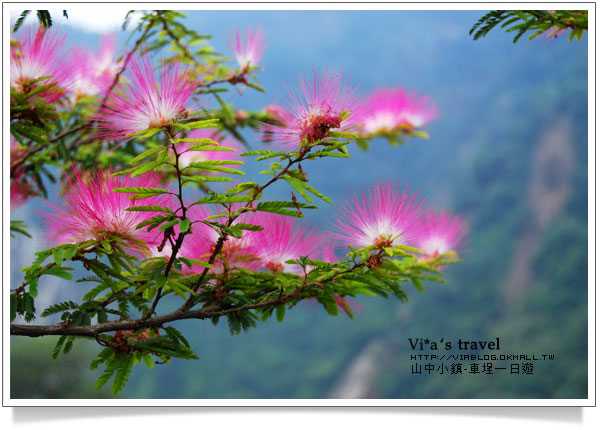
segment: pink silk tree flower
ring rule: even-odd
[[[115,38],[110,36],[105,36],[102,38],[100,50],[96,52],[92,51],[87,47],[80,46],[72,48],[71,53],[70,76],[71,85],[74,101],[84,97],[104,95],[112,84],[119,69],[119,64],[115,61],[116,43]]]
[[[11,210],[23,205],[25,203],[31,198],[38,194],[33,189],[31,185],[25,178],[23,169],[17,168],[11,173],[10,200]],[[19,145],[17,140],[11,136],[10,143],[10,159],[11,165],[23,155],[26,151],[26,149]]]
[[[98,54],[94,56],[93,60],[94,68],[96,75],[107,75],[112,79],[113,79],[122,66],[120,62],[116,61],[117,46],[116,35],[104,35],[101,39],[100,50]]]
[[[72,97],[71,98],[73,102],[85,97],[90,97],[104,94],[112,83],[113,78],[106,74],[97,74],[92,61],[92,53],[82,47],[74,47],[71,52],[71,77],[70,75]]]
[[[176,64],[169,64],[162,66],[158,78],[153,66],[150,57],[146,56],[132,58],[128,66],[129,73],[126,82],[122,82],[110,95],[104,107],[100,108],[96,119],[99,123],[99,137],[122,142],[132,139],[128,134],[139,132],[149,128],[162,127],[188,117],[191,111],[198,108],[199,104],[192,105],[192,97],[197,85],[189,79],[189,72]]]
[[[421,216],[422,233],[415,246],[425,253],[425,258],[436,258],[450,251],[459,251],[461,242],[464,238],[467,229],[465,221],[460,216],[452,216],[452,214],[442,210],[437,216],[436,211],[432,210]]]
[[[17,38],[15,46],[11,46],[10,59],[10,86],[19,92],[28,93],[38,86],[53,83],[57,84],[38,94],[37,97],[43,98],[45,102],[51,103],[63,96],[68,89],[69,65],[61,52],[64,46],[66,35],[60,35],[52,30],[48,30],[41,25],[35,33],[24,29]],[[52,76],[47,79],[36,83],[33,81],[46,76]]]
[[[129,248],[137,253],[148,254],[149,250],[144,246],[135,242],[141,240],[151,247],[161,244],[163,234],[154,230],[148,232],[146,228],[136,229],[137,225],[159,214],[158,212],[146,212],[126,211],[127,208],[150,205],[167,206],[171,200],[169,196],[161,195],[139,200],[129,200],[131,194],[112,191],[116,188],[127,187],[143,187],[160,188],[160,177],[150,173],[134,177],[112,176],[111,170],[98,170],[94,172],[86,172],[73,168],[68,179],[64,182],[61,192],[64,196],[61,207],[46,203],[50,211],[41,212],[46,226],[47,237],[55,244],[75,243],[91,240],[102,240],[108,235],[117,235],[127,243]]]
[[[331,131],[351,131],[359,121],[361,115],[358,104],[357,87],[353,87],[349,81],[343,77],[341,73],[330,72],[326,71],[314,71],[311,79],[305,76],[301,77],[297,88],[287,87],[288,100],[281,108],[276,118],[280,125],[264,125],[265,140],[288,149],[299,149],[301,142],[305,139],[310,144],[326,139]],[[345,113],[349,115],[344,118]]]
[[[243,149],[236,140],[219,134],[209,129],[195,129],[186,136],[191,139],[200,139],[204,138],[213,140],[223,146],[235,149],[235,151],[187,151],[191,146],[199,144],[195,143],[184,142],[177,144],[176,148],[179,154],[179,165],[180,169],[187,167],[194,162],[198,162],[214,160],[239,160],[239,154]]]
[[[239,29],[234,36],[228,42],[230,48],[233,53],[236,60],[241,69],[245,71],[252,67],[257,67],[266,46],[264,39],[264,32],[261,26],[255,31],[249,26],[246,31],[245,42],[242,37],[242,33]]]
[[[184,257],[202,261],[208,261],[215,248],[219,235],[212,227],[197,221],[201,221],[214,214],[203,205],[194,205],[187,214],[193,223],[193,231],[190,236],[185,238],[180,254]],[[260,262],[253,254],[254,250],[252,246],[253,240],[251,231],[244,231],[242,238],[228,236],[219,254],[211,266],[210,273],[221,274],[236,267],[241,267],[250,270],[259,270]],[[191,269],[184,267],[184,272],[197,273],[202,273],[205,267],[195,265]],[[250,214],[244,213],[237,218],[236,223],[252,223],[249,219]],[[223,219],[213,219],[213,221],[223,222]]]
[[[417,200],[417,194],[410,195],[406,186],[403,191],[395,188],[389,182],[385,184],[377,184],[373,186],[369,195],[363,191],[358,195],[354,195],[341,207],[333,225],[337,232],[332,236],[341,243],[359,247],[374,246],[378,248],[400,245],[413,245],[420,236],[419,216],[421,211],[422,202]]]
[[[284,263],[288,260],[297,259],[304,254],[315,260],[320,260],[325,239],[324,235],[315,230],[309,229],[300,225],[296,219],[278,214],[271,214],[255,213],[253,217],[254,223],[262,226],[264,230],[251,233],[251,237],[254,253],[261,261],[264,268],[273,272],[303,273],[300,265]]]
[[[401,129],[407,128],[410,130],[422,127],[439,116],[439,111],[437,107],[429,102],[429,97],[425,96],[421,97],[414,93],[408,93],[402,88],[384,88],[375,90],[368,99],[365,106],[365,113],[361,127],[363,131],[368,134],[389,133]]]

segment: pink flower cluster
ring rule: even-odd
[[[267,140],[288,149],[298,149],[300,142],[306,141],[309,145],[323,140],[329,136],[330,131],[350,131],[360,122],[358,88],[353,86],[350,81],[339,72],[323,70],[313,72],[312,77],[301,76],[297,87],[291,85],[287,87],[287,100],[284,105],[270,110],[276,113],[275,117],[280,125],[266,125],[263,129]]]
[[[116,39],[112,36],[104,36],[101,40],[101,45],[99,51],[92,51],[87,47],[81,46],[77,46],[71,49],[71,72],[69,77],[70,85],[74,102],[80,98],[106,94],[107,91],[114,81],[116,75],[120,69],[120,64],[114,60],[116,49]]]
[[[58,31],[40,26],[35,31],[23,29],[17,35],[15,45],[11,47],[10,77],[11,87],[20,92],[28,93],[41,84],[55,84],[51,88],[37,95],[47,103],[51,103],[70,93],[74,102],[82,97],[102,95],[112,83],[119,68],[115,60],[116,49],[114,37],[103,37],[99,52],[95,52],[84,46],[75,46],[68,51],[64,51],[65,35],[60,35]],[[49,77],[44,80],[35,82],[44,77]]]
[[[404,244],[423,250],[426,258],[437,258],[451,251],[458,251],[466,229],[464,220],[445,211],[423,210],[423,203],[405,187],[402,191],[389,183],[373,185],[369,194],[363,191],[347,200],[332,223],[335,230],[331,237],[341,246],[385,248]],[[64,198],[62,207],[47,204],[51,210],[43,213],[47,227],[47,235],[55,244],[72,243],[90,240],[101,240],[109,235],[117,235],[130,244],[136,252],[140,251],[140,240],[149,247],[153,255],[171,256],[169,247],[160,252],[156,249],[162,240],[162,234],[135,227],[154,216],[155,212],[138,212],[125,210],[139,204],[135,201],[130,201],[126,193],[114,192],[115,187],[144,187],[157,188],[160,179],[150,173],[134,178],[111,175],[111,171],[97,171],[93,173],[83,173],[74,168],[62,191]],[[335,256],[327,235],[301,225],[297,219],[276,214],[257,212],[246,212],[237,218],[233,226],[244,224],[263,227],[261,231],[245,230],[242,238],[228,237],[212,269],[214,273],[221,273],[235,267],[243,267],[250,270],[263,269],[274,272],[301,273],[301,266],[285,263],[307,254],[311,259],[334,262]],[[213,252],[219,235],[214,228],[203,222],[213,215],[205,206],[194,205],[186,214],[193,222],[192,234],[183,243],[179,255],[192,259],[206,261]],[[160,195],[144,199],[143,206],[176,206],[167,196]]]
[[[178,120],[187,118],[192,110],[201,107],[200,103],[192,105],[192,97],[196,88],[197,84],[191,80],[187,69],[176,64],[170,64],[163,66],[157,76],[151,58],[147,55],[133,57],[128,64],[127,81],[118,85],[107,100],[105,106],[101,107],[96,118],[100,125],[100,137],[116,141],[126,141],[133,138],[131,134],[143,131],[149,128],[162,127]]]
[[[73,167],[62,188],[63,199],[60,207],[46,202],[48,210],[41,212],[46,228],[46,234],[49,240],[55,244],[76,243],[92,240],[100,241],[111,235],[117,235],[136,253],[147,253],[147,246],[158,246],[162,239],[162,234],[153,230],[149,232],[145,229],[137,229],[138,224],[160,214],[156,212],[147,212],[127,211],[126,209],[138,206],[168,206],[170,196],[159,195],[141,200],[129,200],[131,194],[116,192],[115,188],[132,187],[146,187],[155,188],[160,187],[160,178],[151,172],[134,178],[112,175],[112,170],[98,170],[94,172],[85,172]]]
[[[64,95],[69,88],[68,82],[69,76],[69,65],[62,50],[64,45],[65,35],[60,36],[55,32],[40,26],[36,31],[26,31],[22,30],[14,45],[11,45],[10,58],[10,86],[18,92],[28,93],[41,85],[55,84],[54,86],[38,94],[45,102],[52,103]],[[40,81],[40,78],[48,78]]]
[[[408,93],[402,88],[384,88],[375,90],[368,98],[365,105],[365,113],[360,127],[363,132],[369,134],[389,133],[401,129],[410,130],[421,128],[425,125],[438,117],[439,113],[438,108],[429,102],[429,97],[425,96],[421,97],[414,93]]]
[[[326,140],[333,131],[356,132],[369,135],[384,134],[398,130],[409,131],[421,128],[438,116],[439,112],[436,106],[429,102],[429,97],[406,92],[403,88],[385,88],[376,90],[365,99],[360,98],[358,87],[340,72],[322,70],[313,72],[311,76],[301,76],[298,84],[286,86],[286,102],[279,106],[274,105],[267,111],[273,114],[278,124],[268,124],[262,127],[267,140],[287,149],[298,150],[302,141],[309,145]],[[135,134],[154,127],[162,127],[193,115],[193,111],[202,107],[205,102],[195,99],[194,93],[199,83],[188,68],[176,64],[168,64],[155,71],[151,58],[146,54],[130,58],[122,80],[118,83],[94,118],[99,128],[98,137],[117,142],[127,141]],[[52,76],[55,87],[40,95],[49,103],[70,92],[73,102],[85,97],[105,94],[113,83],[120,66],[115,60],[115,38],[104,38],[98,53],[82,47],[72,48],[68,57],[63,54],[64,36],[59,37],[54,30],[44,30],[41,26],[35,34],[25,33],[11,51],[11,86],[20,91],[30,91],[36,80],[44,76]],[[239,30],[229,44],[242,70],[257,66],[265,47],[264,33],[261,28],[255,31],[249,28],[244,38]]]
[[[309,255],[313,259],[323,259],[327,248],[325,235],[313,229],[309,229],[301,225],[296,219],[276,214],[246,212],[236,219],[236,224],[249,224],[261,226],[265,230],[255,231],[244,231],[242,238],[228,237],[224,244],[220,258],[216,260],[212,267],[213,273],[222,273],[227,269],[241,267],[251,270],[257,270],[262,269],[273,272],[301,273],[301,266],[287,263],[285,261],[297,259],[301,256]],[[206,261],[213,251],[218,238],[218,233],[210,226],[200,223],[196,223],[191,237],[186,240],[181,250],[181,255],[188,258]],[[200,208],[195,206],[193,218],[201,221],[211,215],[204,207]],[[195,270],[204,270],[199,266],[195,266]]]
[[[266,45],[264,41],[264,32],[261,26],[255,31],[249,26],[246,31],[246,35],[245,40],[242,36],[242,32],[238,30],[234,36],[229,39],[229,46],[241,70],[245,71],[252,67],[256,67],[261,59]]]
[[[132,139],[134,134],[150,128],[162,127],[194,115],[206,103],[202,100],[197,100],[194,94],[201,82],[188,67],[171,63],[164,65],[156,73],[149,54],[131,58],[124,76],[126,81],[119,83],[96,116],[100,128],[99,137],[122,142]],[[262,28],[255,32],[248,27],[245,43],[239,31],[233,40],[229,42],[241,69],[244,73],[251,67],[257,66],[265,47]]]
[[[458,251],[466,230],[466,223],[462,218],[443,211],[438,216],[435,210],[424,210],[422,201],[417,199],[417,194],[411,194],[406,187],[401,191],[389,183],[373,185],[370,195],[362,192],[347,199],[332,223],[335,230],[334,238],[340,243],[361,248],[369,246],[379,248],[405,245],[418,248],[424,252],[426,258],[434,258],[442,256],[450,251]]]
[[[31,198],[35,196],[36,194],[29,183],[25,179],[25,175],[23,169],[15,165],[14,171],[11,173],[10,196],[10,202],[11,210],[21,206]],[[13,163],[17,163],[19,159],[23,156],[24,150],[11,135],[10,146],[10,154],[11,170],[13,170]]]
[[[406,92],[403,88],[383,88],[375,90],[367,97],[359,96],[358,87],[352,85],[348,79],[343,78],[341,73],[322,71],[313,73],[312,79],[301,76],[298,87],[287,86],[287,101],[281,105],[268,105],[264,111],[278,123],[263,126],[263,140],[289,150],[298,149],[300,142],[304,141],[309,144],[318,143],[327,139],[332,131],[353,132],[366,137],[397,132],[411,132],[421,128],[438,117],[439,111],[436,105],[430,102],[429,97]]]
[[[367,136],[420,129],[440,114],[428,97],[406,92],[403,88],[378,89],[362,101],[356,86],[339,72],[322,70],[300,78],[298,86],[286,86],[287,102],[281,106],[271,105],[266,111],[276,120],[276,124],[265,125],[263,130],[270,141],[286,149],[300,152],[309,151],[311,146],[324,143],[335,132],[355,132]],[[134,253],[170,256],[169,243],[163,243],[164,233],[135,228],[158,213],[129,211],[139,201],[129,199],[130,194],[115,192],[115,187],[158,187],[161,179],[150,173],[134,178],[113,175],[107,170],[86,173],[73,168],[63,188],[64,200],[62,206],[49,205],[50,210],[44,213],[48,236],[54,243],[69,243],[103,239],[111,235],[120,236]],[[332,239],[342,246],[385,248],[400,245],[414,246],[423,250],[427,258],[436,258],[457,250],[464,236],[465,222],[459,217],[424,209],[424,202],[406,188],[398,189],[387,183],[374,185],[368,193],[364,191],[351,197],[339,210]],[[156,70],[148,54],[130,57],[123,78],[107,97],[94,118],[100,131],[98,136],[114,142],[123,142],[150,128],[162,128],[194,115],[204,105],[195,93],[199,84],[187,66],[169,63]],[[59,55],[64,39],[40,29],[33,38],[29,33],[11,52],[11,85],[20,91],[27,91],[36,79],[50,74],[58,92],[44,94],[46,101],[70,91],[75,101],[81,97],[104,94],[112,84],[120,67],[114,61],[114,39],[104,39],[100,52],[94,53],[78,48],[73,49],[69,62]],[[236,223],[262,226],[260,231],[245,230],[242,238],[228,236],[212,268],[213,273],[223,273],[235,267],[276,272],[301,273],[301,266],[285,263],[305,255],[315,260],[336,261],[327,235],[301,225],[297,219],[274,214],[248,212],[235,219]],[[180,250],[180,256],[205,261],[214,251],[219,235],[205,220],[212,215],[204,206],[195,205],[187,214],[193,222],[192,231]],[[264,49],[263,31],[247,29],[245,43],[239,32],[230,44],[242,72],[258,65]],[[186,167],[194,162],[236,158],[236,152],[190,151],[191,143],[178,143],[179,167]],[[236,143],[210,131],[196,130],[186,136],[191,139],[209,138],[223,141],[224,145],[240,149]],[[144,206],[169,206],[171,196],[159,195],[142,200]],[[21,190],[14,189],[15,199],[22,195]],[[343,308],[349,304],[341,299],[337,304]],[[247,114],[240,112],[237,119],[247,119]]]

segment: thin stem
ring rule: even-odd
[[[176,171],[178,183],[178,191],[177,196],[180,203],[180,208],[182,212],[180,219],[185,221],[186,217],[186,211],[187,209],[184,203],[183,196],[183,187],[181,175],[181,171],[179,167],[179,155],[175,144],[170,141],[173,137],[171,129],[164,129],[165,133],[175,155],[175,162],[173,165]],[[184,241],[185,237],[188,232],[185,232],[180,232],[174,245],[172,248],[172,252],[169,260],[166,266],[164,275],[167,279],[176,259],[177,254]],[[155,298],[150,309],[145,314],[142,318],[142,320],[148,319],[155,311],[159,301],[162,296],[163,285],[158,290]]]
[[[190,60],[195,63],[196,62],[193,56],[190,52],[188,48],[182,45],[178,37],[172,32],[163,16],[162,11],[158,10],[155,10],[158,18],[162,25],[162,27],[165,32],[172,40],[177,47],[183,52],[185,57],[186,57]]]
[[[243,208],[249,208],[256,199],[259,194],[266,188],[282,177],[294,164],[299,163],[304,160],[304,158],[308,151],[303,151],[295,159],[289,160],[287,165],[276,175],[263,185],[256,188],[252,196],[251,200],[246,203]],[[209,266],[213,264],[217,256],[221,251],[227,238],[227,234],[222,232],[208,261]],[[193,289],[196,294],[209,271],[209,267],[205,267],[201,274]],[[193,304],[195,295],[191,295],[185,303],[181,306],[180,310],[184,311],[190,308]],[[237,215],[230,216],[226,224],[227,228],[231,226],[235,220],[243,211],[239,211]]]
[[[130,60],[133,55],[139,48],[146,37],[150,30],[155,24],[155,20],[151,20],[147,25],[146,28],[140,37],[136,42],[133,48],[129,51],[124,60],[121,68],[116,74],[102,101],[100,109],[104,108],[109,97],[112,92],[118,83],[123,72],[125,71]]]
[[[12,178],[15,174],[15,173],[27,160],[30,156],[38,152],[47,148],[46,144],[35,147],[30,147],[23,155],[12,162],[10,168],[10,174]],[[88,127],[88,124],[83,124],[76,127],[67,130],[49,139],[48,138],[48,142],[56,142],[69,135],[75,133],[84,129]]]

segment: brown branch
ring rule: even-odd
[[[89,125],[87,123],[83,123],[83,124],[65,131],[48,140],[50,142],[54,142],[59,140],[69,135],[84,129]]]
[[[64,324],[44,325],[27,325],[11,324],[10,329],[10,334],[22,336],[37,337],[51,335],[70,335],[90,337],[95,338],[98,334],[122,330],[137,330],[145,328],[159,327],[166,323],[174,321],[189,319],[202,319],[225,316],[229,314],[238,313],[248,310],[261,308],[269,306],[288,303],[298,298],[300,294],[296,293],[259,303],[247,304],[232,308],[224,309],[220,309],[212,311],[205,309],[186,311],[179,310],[166,314],[144,320],[140,319],[123,321],[114,321],[88,326],[65,326]]]
[[[556,19],[553,14],[545,15],[545,14],[535,10],[522,10],[522,12],[530,14],[537,18],[538,22],[542,22],[546,20],[550,20],[554,24],[562,28],[568,28],[572,30],[577,29],[588,30],[588,25],[579,25],[574,22],[566,22],[563,20]],[[578,13],[573,11],[573,15]]]
[[[10,178],[14,178],[17,172],[29,157],[34,154],[48,147],[44,145],[39,145],[41,146],[29,148],[22,156],[11,162],[10,169]],[[28,169],[24,168],[20,173]]]
[[[245,76],[246,72],[243,72],[239,74],[233,74],[226,78],[216,79],[209,81],[199,83],[197,87],[201,89],[206,88],[210,89],[207,91],[211,92],[210,87],[220,84],[229,83],[235,85],[238,83],[246,83]]]
[[[11,162],[10,171],[11,179],[17,171],[27,160],[30,156],[38,152],[47,148],[47,145],[42,145],[35,147],[30,147],[25,153],[15,160]],[[71,134],[75,133],[84,129],[87,127],[87,124],[83,124],[76,127],[67,130],[49,139],[48,140],[49,144],[55,142]],[[27,168],[23,169],[27,171]]]
[[[10,294],[17,294],[17,295],[25,291],[25,288],[27,284],[23,281],[21,285],[13,290],[11,290]]]
[[[171,269],[173,265],[179,250],[187,233],[180,233],[176,241],[175,245],[172,249],[172,253],[166,267],[165,272],[165,278],[169,279],[168,278]],[[144,315],[141,319],[143,321],[148,319],[155,311],[159,301],[162,297],[163,285],[158,290],[155,298],[150,308]]]

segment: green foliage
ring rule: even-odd
[[[218,102],[217,110],[179,116],[170,123],[129,134],[130,140],[107,150],[93,123],[85,122],[102,101],[86,98],[73,102],[69,108],[46,104],[40,95],[57,89],[44,76],[22,90],[11,89],[11,134],[19,144],[11,159],[11,179],[19,172],[35,182],[35,193],[47,196],[44,182],[57,180],[57,172],[64,176],[70,167],[112,169],[114,176],[136,177],[152,172],[164,179],[159,185],[148,187],[119,187],[111,191],[128,194],[132,204],[126,211],[156,213],[135,227],[155,232],[162,244],[154,249],[135,235],[116,231],[94,231],[93,239],[57,246],[37,252],[32,265],[23,268],[25,282],[10,293],[11,321],[22,315],[27,322],[34,319],[39,280],[44,274],[72,282],[74,269],[84,269],[87,275],[76,280],[86,289],[81,298],[49,305],[40,316],[60,318],[57,342],[52,351],[53,360],[72,351],[74,339],[91,338],[103,347],[89,368],[104,368],[96,383],[97,391],[112,381],[112,395],[122,391],[135,365],[142,362],[151,369],[155,364],[169,363],[171,358],[198,359],[183,335],[169,323],[185,319],[209,320],[215,324],[226,318],[232,336],[249,330],[274,315],[282,323],[288,309],[313,298],[329,315],[354,314],[343,298],[364,295],[394,296],[403,301],[408,300],[403,286],[411,284],[422,291],[422,280],[443,281],[438,267],[456,262],[451,253],[427,262],[414,257],[418,250],[405,247],[349,249],[347,257],[335,263],[313,260],[309,254],[286,262],[298,271],[250,270],[238,264],[225,249],[227,242],[264,229],[263,225],[239,222],[241,214],[258,211],[302,218],[304,209],[317,209],[315,197],[329,204],[333,201],[311,185],[302,165],[325,157],[350,158],[348,146],[354,141],[366,142],[374,136],[361,137],[353,133],[327,130],[318,142],[304,140],[292,151],[248,150],[241,156],[256,156],[256,161],[271,160],[263,183],[235,182],[231,188],[219,187],[221,182],[233,182],[233,175],[246,175],[244,162],[220,158],[181,164],[180,156],[189,151],[223,153],[235,150],[211,138],[190,138],[190,130],[214,128],[215,136],[227,133],[245,144],[240,130],[274,120],[262,112],[238,113],[234,106],[224,102],[220,94],[241,84],[263,92],[254,73],[256,67],[233,68],[207,43],[208,37],[188,29],[182,22],[183,14],[172,11],[145,11],[131,36],[137,38],[123,57],[122,70],[116,75],[115,84],[120,81],[129,59],[142,45],[145,53],[159,53],[163,62],[184,62],[200,79],[195,96],[212,97]],[[192,259],[181,255],[182,247],[197,227],[210,226],[218,235],[208,255]],[[288,183],[292,201],[263,199],[264,190],[276,182]],[[203,220],[189,217],[194,205],[215,205],[220,212]],[[174,198],[177,208],[136,201],[157,196]],[[419,131],[401,130],[389,140],[418,136]],[[166,318],[160,306],[168,300],[178,308]],[[27,235],[23,222],[11,222],[11,230]],[[235,255],[242,262],[257,260],[254,255]],[[350,114],[346,111],[340,115],[340,122]],[[296,192],[307,202],[298,202]],[[50,26],[50,15],[42,14]]]
[[[18,220],[11,220],[10,225],[11,237],[15,237],[14,233],[12,232],[19,233],[30,238],[31,238],[31,236],[27,231],[28,226],[27,225],[24,221]]]
[[[35,311],[34,299],[35,295],[27,292],[11,294],[10,299],[10,314],[11,322],[15,320],[18,315],[22,315],[27,322],[30,322],[35,319]]]
[[[171,357],[186,359],[199,359],[190,349],[188,342],[178,330],[172,327],[165,327],[163,336],[159,335],[158,331],[144,330],[123,332],[119,330],[115,336],[100,336],[99,343],[113,348],[104,348],[90,364],[90,369],[95,369],[102,365],[105,369],[96,382],[95,390],[99,390],[114,376],[111,392],[114,396],[123,389],[131,373],[133,366],[143,361],[150,369],[156,364],[168,363]],[[152,361],[154,357],[160,361]]]
[[[17,19],[13,28],[13,32],[16,32],[22,25],[25,19],[29,14],[32,11],[30,10],[24,10]]]
[[[37,10],[36,13],[39,23],[43,26],[47,28],[51,27],[53,23],[49,11],[45,10]],[[17,19],[13,28],[13,32],[17,32],[22,25],[26,17],[30,14],[31,10],[24,10]],[[68,19],[68,15],[66,10],[63,10],[62,13],[63,16]]]
[[[551,11],[541,10],[537,11],[517,10],[496,10],[488,13],[475,23],[469,33],[476,40],[487,35],[492,29],[499,25],[502,28],[506,28],[505,32],[517,32],[512,43],[516,43],[526,32],[531,31],[530,40],[546,32],[549,32],[549,37],[556,36],[562,31],[571,30],[569,41],[576,37],[579,41],[588,27],[587,11],[567,11],[563,10]]]
[[[316,209],[317,206],[296,202],[276,201],[267,201],[265,202],[261,202],[256,206],[256,210],[266,212],[276,213],[282,215],[298,217],[302,217],[304,216],[300,210],[301,208],[308,209]],[[297,210],[292,210],[288,208],[294,208]]]
[[[39,21],[41,25],[47,28],[51,27],[53,22],[52,21],[50,14],[47,10],[37,10],[36,14],[37,14],[38,21]]]

